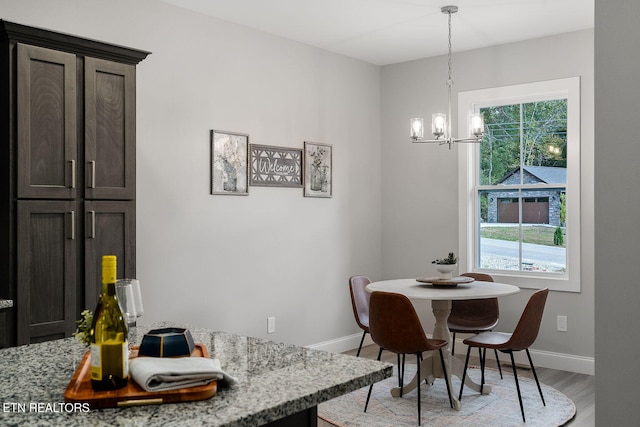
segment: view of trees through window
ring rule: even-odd
[[[567,99],[558,99],[487,107],[480,109],[485,121],[485,134],[480,149],[479,185],[478,190],[480,233],[479,252],[479,267],[489,269],[552,272],[566,272],[566,246],[567,120]]]

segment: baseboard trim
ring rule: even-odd
[[[590,375],[595,375],[595,359],[590,357],[538,350],[531,348],[530,353],[536,367],[542,367],[571,372]],[[336,353],[342,353],[350,350],[357,349],[363,334],[359,333],[307,346],[308,348]],[[525,352],[516,352],[514,356],[516,363],[525,366],[530,366]],[[462,339],[456,339],[455,349],[457,354],[466,355],[466,346],[462,343]],[[364,346],[374,344],[369,335],[367,335],[364,342]],[[502,363],[509,362],[509,357],[499,352]]]
[[[355,349],[357,349],[362,338],[362,333],[359,333],[319,343],[306,346],[311,349],[328,351],[334,353],[340,353]],[[369,334],[367,334],[364,341],[363,346],[365,346],[373,344]]]

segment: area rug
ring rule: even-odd
[[[576,409],[574,403],[563,394],[551,387],[541,384],[546,403],[544,407],[534,380],[518,376],[525,410],[526,424],[522,420],[514,378],[503,369],[504,379],[500,379],[499,372],[486,368],[484,381],[492,387],[491,393],[484,396],[466,387],[461,402],[460,412],[450,408],[445,383],[442,379],[436,379],[435,383],[429,387],[422,383],[421,393],[423,426],[450,426],[475,427],[483,426],[500,427],[522,426],[531,427],[545,427],[562,426],[575,416]],[[390,427],[417,426],[417,392],[414,390],[400,398],[395,398],[390,395],[390,389],[398,385],[397,374],[374,385],[370,403],[366,413],[363,410],[369,386],[318,405],[318,416],[327,422],[339,427]],[[415,372],[415,366],[407,364],[405,371],[405,381],[411,380]],[[469,376],[479,383],[481,371],[477,368],[469,368]],[[453,376],[454,395],[459,393],[460,381]]]

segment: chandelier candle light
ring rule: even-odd
[[[432,132],[435,139],[423,139],[424,135],[424,122],[423,118],[415,118],[411,119],[410,128],[412,142],[417,143],[438,143],[439,145],[448,144],[450,150],[452,144],[457,142],[474,143],[481,143],[484,130],[483,117],[478,113],[472,114],[469,119],[469,124],[470,134],[468,138],[455,138],[451,137],[451,92],[453,83],[452,76],[451,28],[451,15],[459,10],[457,6],[445,6],[441,8],[441,12],[448,15],[448,79],[446,83],[448,88],[448,115],[443,113],[437,113],[432,115]]]

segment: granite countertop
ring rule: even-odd
[[[392,365],[375,361],[227,333],[189,327],[195,343],[205,343],[211,356],[221,360],[222,369],[239,379],[239,385],[230,389],[219,383],[217,394],[208,400],[195,402],[71,412],[65,411],[64,392],[87,348],[71,338],[4,349],[0,351],[0,425],[45,425],[86,426],[138,425],[151,426],[173,424],[239,427],[258,426],[307,409],[322,402],[392,376]],[[147,329],[179,325],[162,323],[138,328],[137,334],[129,340],[137,344]],[[44,404],[38,407],[31,403]]]
[[[1,299],[0,300],[0,309],[10,308],[13,307],[13,300]]]

